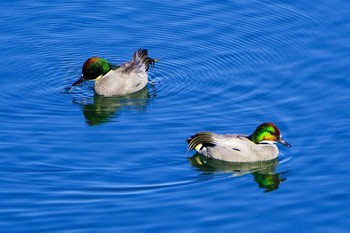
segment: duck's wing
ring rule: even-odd
[[[188,145],[188,150],[195,150],[199,153],[204,155],[210,158],[220,159],[220,160],[236,162],[246,161],[250,159],[247,158],[249,145],[252,143],[247,137],[243,135],[229,134],[216,134],[209,132],[199,132],[187,139]]]

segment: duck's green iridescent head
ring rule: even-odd
[[[110,71],[111,69],[110,63],[106,60],[102,58],[96,57],[92,57],[88,59],[87,59],[82,68],[82,73],[83,77],[87,80],[92,80],[98,78],[99,76],[104,75]]]
[[[264,123],[260,125],[259,125],[252,135],[248,136],[249,139],[255,143],[259,143],[263,141],[279,142],[280,143],[286,146],[290,147],[291,145],[285,141],[282,137],[280,133],[280,131],[276,125],[272,123]]]
[[[113,67],[113,65],[108,62],[108,61],[102,58],[98,57],[89,57],[91,58],[87,59],[83,65],[82,70],[82,74],[79,80],[74,83],[73,86],[75,86],[87,80],[94,80],[108,73]]]

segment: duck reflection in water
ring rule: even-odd
[[[128,108],[133,110],[137,112],[142,112],[146,111],[147,106],[152,96],[156,94],[151,94],[146,87],[141,90],[135,93],[134,93],[119,97],[105,97],[97,95],[94,96],[92,101],[87,101],[85,100],[83,104],[82,101],[74,101],[82,106],[82,110],[85,118],[88,125],[93,126],[100,125],[110,121],[115,115],[120,110]]]
[[[269,161],[249,162],[229,162],[206,157],[196,152],[192,157],[188,158],[191,165],[197,168],[205,174],[209,174],[218,171],[232,172],[235,176],[239,176],[247,174],[252,174],[254,178],[254,181],[258,184],[259,188],[265,189],[264,192],[268,192],[273,191],[278,189],[280,184],[287,179],[281,176],[288,172],[276,173],[275,170],[278,164],[278,159],[274,159]]]

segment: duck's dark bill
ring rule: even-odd
[[[73,82],[72,86],[76,86],[84,82],[85,81],[86,81],[82,75],[79,80],[77,80],[74,84]]]
[[[291,147],[291,145],[287,142],[281,137],[280,136],[279,142],[284,145],[288,147]]]

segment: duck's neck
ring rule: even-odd
[[[113,63],[109,63],[110,69],[114,70],[120,67],[120,66],[112,64]]]
[[[252,134],[252,135],[247,136],[248,139],[253,142],[257,144],[260,142],[259,137],[258,138],[256,134]]]
[[[267,132],[266,131],[257,129],[252,135],[248,136],[248,139],[257,144],[263,142],[261,141],[269,140],[271,139],[271,135]]]

